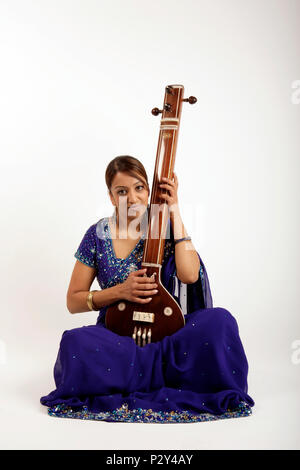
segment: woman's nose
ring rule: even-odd
[[[136,194],[133,191],[128,193],[128,203],[131,205],[138,203],[138,199]]]

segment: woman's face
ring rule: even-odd
[[[146,185],[142,177],[138,174],[134,177],[124,172],[117,172],[112,182],[110,196],[111,201],[117,208],[121,217],[126,217],[130,220],[142,215],[147,208],[149,193]]]

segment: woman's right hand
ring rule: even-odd
[[[148,268],[144,268],[139,270],[130,272],[130,273],[125,281],[119,285],[120,298],[134,302],[141,303],[147,303],[153,300],[151,296],[156,294],[158,292],[156,289],[158,285],[155,282],[154,278],[150,277],[143,276],[146,272]],[[139,298],[139,296],[143,296],[148,298]]]

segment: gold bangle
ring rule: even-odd
[[[91,310],[96,310],[93,304],[93,293],[98,291],[96,290],[92,290],[94,291],[90,291],[87,297],[87,304],[90,310],[93,311]]]

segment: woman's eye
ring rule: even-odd
[[[138,188],[142,188],[143,190],[144,186],[142,185],[140,185],[135,188],[137,189]],[[122,191],[127,191],[125,190],[120,190],[119,189],[118,194],[122,193]]]

